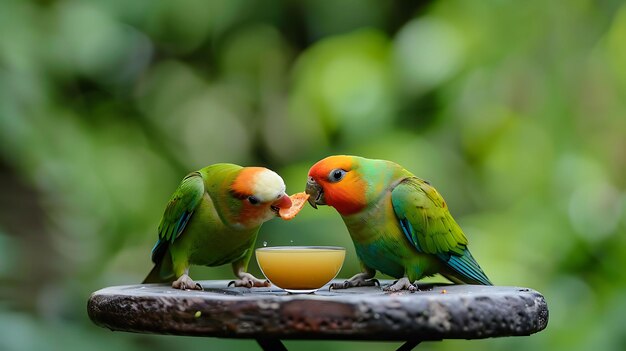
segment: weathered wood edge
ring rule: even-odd
[[[458,285],[446,287],[448,294],[442,294],[438,291],[387,295],[372,287],[369,294],[303,295],[261,294],[241,293],[236,289],[213,289],[209,292],[183,292],[171,294],[154,294],[129,287],[113,287],[94,292],[88,302],[88,315],[95,324],[113,330],[131,332],[233,338],[328,339],[363,340],[406,340],[477,339],[493,337],[530,335],[546,328],[548,321],[548,308],[543,295],[531,289],[514,287],[484,287]]]

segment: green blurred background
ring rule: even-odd
[[[85,314],[88,294],[104,286],[139,283],[151,267],[149,256],[160,217],[169,197],[185,174],[209,164],[223,161],[271,167],[283,176],[291,193],[303,190],[308,167],[326,155],[344,153],[394,160],[438,187],[469,238],[474,255],[496,284],[532,287],[545,294],[551,311],[547,330],[529,337],[427,343],[420,348],[434,350],[626,350],[626,99],[626,6],[619,1],[364,1],[216,1],[184,0],[18,1],[0,0],[0,307],[0,350],[258,350],[255,342],[115,333],[94,326]],[[313,244],[341,245],[350,248],[341,278],[359,271],[351,241],[338,215],[331,208],[306,209],[293,222],[269,221],[261,230],[258,245]],[[286,345],[295,350],[391,350],[400,343],[371,343],[290,341]],[[230,267],[192,269],[195,278],[231,279]],[[260,274],[253,260],[250,271]]]

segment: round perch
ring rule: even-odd
[[[167,285],[136,285],[109,287],[93,293],[88,301],[88,313],[93,322],[100,326],[118,331],[232,338],[399,340],[475,339],[492,337],[529,335],[545,329],[548,321],[548,310],[544,297],[536,291],[528,288],[466,285],[419,285],[419,292],[384,293],[379,287],[367,287],[336,291],[321,290],[312,295],[291,295],[275,288],[227,288],[228,281],[202,281],[205,291],[182,291],[173,289]]]

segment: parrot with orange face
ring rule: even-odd
[[[469,251],[467,238],[451,215],[443,198],[430,183],[417,177],[399,165],[390,161],[369,159],[355,156],[330,156],[318,162],[310,168],[306,188],[310,204],[316,209],[318,204],[332,206],[339,212],[349,232],[362,267],[362,271],[343,283],[331,285],[335,289],[359,286],[372,286],[378,282],[374,277],[377,270],[399,280],[384,289],[390,291],[406,290],[415,291],[417,279],[439,273],[455,283],[493,285]]]
[[[172,288],[183,289],[202,289],[201,285],[193,281],[188,274],[190,265],[216,266],[231,263],[234,273],[238,279],[232,282],[235,286],[251,287],[270,286],[268,281],[258,279],[246,272],[254,247],[258,231],[263,223],[277,216],[282,209],[288,209],[292,206],[291,200],[285,192],[285,184],[280,176],[267,168],[259,167],[243,167],[232,164],[216,164],[201,169],[186,176],[169,200],[158,229],[158,240],[152,251],[152,260],[155,265],[143,283],[172,282]]]

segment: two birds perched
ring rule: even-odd
[[[353,240],[363,271],[341,284],[332,284],[335,289],[377,284],[374,274],[378,271],[399,279],[386,290],[416,290],[415,282],[423,277],[439,273],[455,283],[492,285],[467,248],[467,239],[459,226],[452,217],[442,196],[429,184],[393,162],[352,156],[331,156],[316,163],[309,171],[306,189],[310,204],[316,209],[318,204],[332,206],[339,212]],[[182,289],[202,289],[187,275],[190,264],[213,266],[232,263],[234,273],[239,279],[234,281],[235,286],[268,286],[269,282],[260,280],[246,272],[258,231],[262,223],[278,215],[278,210],[292,206],[281,177],[269,170],[259,167],[244,167],[228,164],[217,164],[192,173],[184,178],[168,204],[159,227],[159,239],[152,252],[154,267],[144,282],[173,282],[172,287]]]

